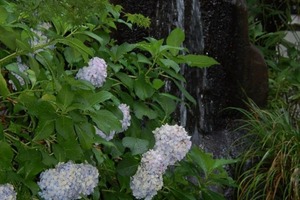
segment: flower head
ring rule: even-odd
[[[14,187],[10,184],[2,184],[4,185],[0,185],[0,199],[3,200],[16,200],[16,195],[17,195],[15,191],[14,192]]]
[[[146,198],[144,199],[146,200],[151,200],[163,186],[163,181],[162,174],[160,173],[153,173],[149,172],[146,168],[139,166],[137,171],[135,175],[131,178],[130,187],[132,190],[133,195],[138,199]]]
[[[34,29],[31,28],[31,30],[34,34],[33,38],[30,40],[30,44],[32,48],[45,45],[50,42],[49,38],[45,35],[45,31],[51,28],[53,26],[49,23],[43,22],[39,24],[38,24],[36,28]],[[53,49],[56,47],[53,45],[49,45],[41,49],[37,49],[34,53],[38,53],[46,49]]]
[[[93,85],[98,88],[102,86],[106,79],[107,75],[107,66],[106,62],[102,59],[97,57],[93,57],[88,63],[88,66],[80,69],[79,70],[76,76],[76,78],[88,81]]]
[[[131,179],[130,187],[131,187],[133,195],[138,199],[144,198],[150,200],[157,194],[157,191],[161,189],[163,185],[162,177],[166,170],[169,165],[173,165],[176,162],[184,158],[187,153],[191,147],[191,143],[190,138],[187,134],[183,127],[177,125],[171,126],[167,124],[161,127],[156,129],[153,131],[155,138],[156,142],[154,148],[144,153],[142,156],[141,162],[135,175]]]
[[[80,195],[90,195],[98,183],[98,178],[99,174],[97,169],[91,165],[87,164],[75,164],[70,161],[66,163],[58,163],[54,169],[49,169],[41,173],[40,180],[38,184],[41,190],[39,194],[43,199],[48,200],[73,199],[81,199]]]
[[[190,137],[182,126],[174,125],[170,125],[166,124],[158,128],[153,131],[155,139],[155,144],[154,149],[158,150],[164,153],[169,161],[170,166],[171,165],[176,164],[174,163],[183,159],[190,149],[192,144],[190,140],[191,137]]]
[[[121,104],[117,107],[122,111],[123,115],[123,119],[121,120],[122,128],[122,132],[127,130],[131,123],[131,119],[129,106],[125,104]]]

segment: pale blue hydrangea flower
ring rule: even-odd
[[[124,104],[121,104],[117,107],[122,111],[123,117],[124,118],[120,121],[122,125],[122,132],[126,131],[130,125],[131,123],[130,109],[128,105]]]
[[[130,188],[132,189],[132,193],[135,198],[140,199],[151,200],[163,186],[163,178],[161,173],[152,173],[145,168],[141,166],[139,166],[137,171],[135,175],[131,177]]]
[[[18,56],[17,59],[17,64],[19,71],[19,72],[24,73],[30,68],[27,65],[22,62],[21,57]],[[21,86],[24,86],[25,84],[25,80],[19,75],[14,72],[11,72],[12,75],[17,79]],[[13,90],[17,90],[17,87],[15,85],[12,80],[7,81],[12,85]]]
[[[163,174],[166,170],[169,164],[165,158],[165,155],[161,152],[157,150],[151,149],[150,150],[144,153],[141,160],[140,166],[150,173],[153,174]]]
[[[34,34],[33,38],[30,40],[30,44],[32,48],[39,47],[37,46],[42,46],[48,44],[50,41],[50,39],[45,35],[45,31],[51,28],[52,26],[51,24],[46,22],[41,22],[43,23],[38,24],[35,30],[31,28],[31,30]],[[38,49],[34,52],[35,54],[45,50],[46,49],[50,49],[52,50],[56,47],[53,45],[50,45],[46,46],[44,48]]]
[[[94,57],[88,62],[88,66],[80,69],[79,70],[76,76],[77,79],[80,79],[88,81],[94,86],[97,88],[101,87],[105,81],[107,76],[107,66],[106,62],[102,59],[98,57]]]
[[[175,162],[182,160],[191,148],[192,142],[190,141],[191,137],[190,137],[182,126],[165,124],[159,128],[158,128],[153,131],[155,139],[155,144],[154,149],[158,150],[164,153],[166,158],[169,162],[169,166],[175,164]]]
[[[3,200],[16,200],[17,193],[14,191],[14,187],[10,184],[7,183],[7,184],[0,185],[0,199]]]
[[[87,196],[93,193],[94,189],[98,184],[98,180],[99,174],[97,168],[89,164],[75,164],[70,161],[66,163],[58,163],[54,169],[49,169],[41,173],[40,180],[38,184],[41,190],[39,194],[43,199],[48,200],[66,200],[81,199],[81,195]]]
[[[175,162],[182,160],[191,148],[191,144],[190,137],[182,126],[175,125],[171,126],[167,124],[158,128],[153,131],[156,141],[153,149],[150,150],[143,154],[142,157],[141,162],[135,175],[131,177],[131,181],[130,186],[132,190],[133,195],[138,199],[144,198],[150,200],[157,194],[157,191],[161,189],[163,185],[162,177],[166,170],[168,166],[175,164]]]
[[[127,130],[131,123],[130,109],[128,105],[124,104],[120,104],[118,107],[121,111],[123,115],[123,116],[122,120],[120,120],[122,127],[122,131],[120,132],[123,132]],[[113,130],[111,131],[110,132],[108,135],[106,134],[102,131],[96,127],[95,128],[96,134],[107,141],[108,141],[112,140],[114,136],[117,132]]]

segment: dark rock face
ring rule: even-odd
[[[188,1],[180,0],[142,0],[138,1],[130,0],[113,0],[112,2],[123,6],[125,12],[134,13],[141,13],[151,18],[152,25],[150,30],[136,29],[132,31],[121,31],[115,34],[120,42],[125,41],[139,41],[145,37],[150,36],[157,38],[165,38],[171,30],[177,26],[181,27],[185,30],[186,38],[185,45],[190,51],[190,53],[201,53],[215,58],[221,64],[207,69],[194,69],[183,67],[182,71],[188,83],[185,87],[197,101],[198,105],[192,109],[180,108],[177,115],[178,119],[186,128],[193,135],[195,144],[199,142],[197,138],[199,134],[208,134],[214,131],[225,130],[228,119],[233,119],[237,117],[236,113],[223,110],[228,107],[245,107],[244,101],[247,96],[260,106],[266,105],[268,86],[268,79],[267,68],[262,55],[259,52],[254,46],[250,44],[248,37],[248,19],[246,6],[244,0],[192,0]],[[178,93],[174,92],[174,94],[181,95]]]

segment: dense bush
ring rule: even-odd
[[[133,199],[132,192],[136,198],[179,199],[225,199],[222,195],[209,189],[213,184],[220,187],[235,185],[222,166],[234,162],[230,160],[216,160],[196,147],[191,147],[190,137],[181,126],[167,124],[177,124],[170,118],[181,99],[164,91],[166,80],[172,81],[184,95],[189,103],[196,103],[195,99],[182,87],[183,77],[179,72],[181,63],[194,67],[207,67],[218,62],[207,56],[189,54],[181,45],[184,40],[184,31],[175,28],[166,39],[145,38],[145,40],[132,44],[127,43],[119,44],[111,36],[111,31],[117,32],[116,25],[121,23],[131,27],[133,23],[147,28],[150,20],[141,15],[125,13],[121,19],[122,8],[105,0],[72,1],[32,0],[8,1],[0,0],[0,113],[1,117],[0,132],[0,199],[15,198],[15,191],[18,199],[79,199]],[[140,190],[141,194],[135,191],[136,186]],[[147,176],[156,177],[150,180]]]

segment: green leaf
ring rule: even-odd
[[[188,155],[194,163],[202,169],[206,177],[212,172],[213,167],[215,163],[214,158],[213,160],[212,155],[204,152],[200,149],[199,148],[194,146],[190,152],[189,151]]]
[[[4,141],[0,141],[0,171],[3,170],[7,170],[11,168],[12,163],[11,163],[13,159],[13,152],[11,147],[8,143]]]
[[[171,114],[175,111],[176,107],[176,103],[170,98],[166,96],[160,95],[155,98],[156,103],[157,101],[161,107],[165,112],[166,117],[167,116]]]
[[[170,59],[160,59],[160,60],[163,64],[164,65],[168,67],[169,67],[173,68],[176,73],[178,73],[180,70],[180,68],[178,64],[174,61]]]
[[[183,62],[181,63],[185,63],[192,67],[197,67],[202,68],[209,67],[213,65],[220,64],[213,58],[208,56],[202,55],[197,55],[189,54],[187,55],[180,55],[179,58],[183,59]]]
[[[64,51],[64,55],[67,62],[72,65],[73,64],[81,61],[82,59],[80,52],[75,49],[76,48],[70,47],[66,47]]]
[[[129,157],[125,157],[118,163],[117,168],[117,173],[121,175],[122,176],[127,176],[129,177],[134,175],[138,167],[139,163],[139,161],[133,157],[131,156]]]
[[[94,54],[93,50],[85,45],[81,40],[74,38],[69,37],[67,38],[63,38],[57,39],[57,42],[67,45],[74,48],[75,49],[80,53],[86,62],[88,62],[89,59],[88,56],[93,56]]]
[[[113,61],[117,61],[121,59],[123,56],[125,54],[133,50],[136,46],[135,44],[124,43],[119,46],[116,46],[112,47],[112,52],[114,53],[113,56]],[[115,50],[113,49],[116,48]]]
[[[1,5],[0,10],[0,24],[4,24],[5,23],[8,16],[8,14],[7,10],[3,7]]]
[[[34,136],[33,141],[37,141],[42,140],[47,138],[52,134],[54,134],[54,128],[55,120],[40,120],[37,127],[35,131],[35,138]]]
[[[195,101],[194,97],[191,96],[181,84],[182,83],[180,83],[174,79],[171,78],[175,84],[187,99],[195,105],[196,105],[196,99]]]
[[[94,143],[94,128],[91,124],[87,122],[87,123],[76,124],[75,127],[76,132],[81,146],[83,150],[90,150],[92,147]]]
[[[176,47],[180,47],[185,39],[185,35],[183,30],[179,28],[177,28],[175,29],[171,32],[167,38],[166,43],[167,45]],[[171,52],[173,56],[176,56],[178,54],[179,50],[173,49],[169,51]]]
[[[134,89],[137,96],[142,100],[144,100],[151,97],[154,93],[155,91],[151,84],[150,84],[145,80],[145,76],[141,75],[142,76],[139,76],[137,80],[134,81]]]
[[[10,27],[0,26],[0,41],[6,46],[13,51],[17,50],[16,49],[16,40],[19,39],[20,39],[20,32],[15,30]]]
[[[1,69],[0,71],[0,96],[7,97],[10,93],[7,87],[7,84],[1,72]]]
[[[196,200],[196,199],[192,194],[188,194],[185,192],[180,190],[172,189],[171,190],[171,191],[176,198],[175,199],[190,200]]]
[[[146,140],[141,139],[132,137],[125,137],[124,139],[123,137],[122,143],[124,147],[128,147],[131,150],[132,154],[132,155],[136,155],[141,154],[147,151],[148,149],[149,142]]]
[[[101,37],[90,31],[82,31],[84,32],[80,32],[96,40],[102,45],[104,45],[103,42],[104,44],[104,39]]]
[[[133,89],[133,83],[134,85],[133,79],[128,76],[129,75],[121,72],[119,72],[114,75],[126,86],[131,90]]]
[[[58,105],[61,105],[61,109],[64,111],[72,104],[74,97],[75,94],[74,91],[72,91],[70,86],[66,84],[64,84],[63,86],[62,84],[62,88],[58,91],[57,97],[57,101]]]
[[[204,190],[206,191],[202,191],[201,193],[204,200],[226,200],[222,195],[216,192],[209,190]]]
[[[114,131],[119,132],[122,130],[120,120],[111,112],[107,110],[100,110],[89,114],[94,122],[95,122],[98,128],[105,133],[110,133],[110,131]]]
[[[157,90],[159,90],[161,87],[165,85],[165,82],[160,79],[154,79],[152,85],[153,88]]]
[[[55,126],[57,134],[61,136],[65,139],[68,139],[75,138],[74,125],[74,123],[72,119],[66,116],[59,116],[55,121]]]
[[[55,145],[52,145],[53,152],[58,162],[65,162],[66,160],[66,152],[65,152],[63,147],[62,146],[58,144],[53,144]]]
[[[66,159],[69,160],[78,161],[76,160],[81,161],[84,155],[81,147],[77,140],[73,140],[67,139],[69,140],[60,139],[58,142],[60,146],[59,151],[64,151],[65,153]],[[63,153],[64,152],[59,152],[59,155],[62,155]]]
[[[141,102],[138,102],[134,103],[134,112],[137,118],[139,119],[143,119],[143,116],[147,116],[150,119],[155,119],[157,117],[157,113],[153,110],[148,107],[145,103]]]

